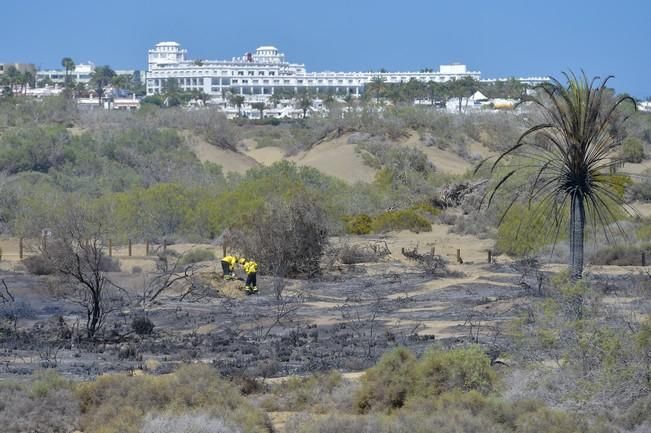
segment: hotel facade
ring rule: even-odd
[[[187,58],[187,50],[182,48],[177,42],[161,42],[148,52],[148,65],[146,83],[148,96],[164,92],[166,80],[175,79],[179,88],[185,91],[200,91],[216,99],[222,99],[226,92],[242,95],[249,101],[265,101],[281,88],[297,92],[304,90],[319,93],[351,94],[357,96],[363,93],[365,86],[379,76],[386,84],[407,82],[413,79],[424,82],[443,82],[467,76],[480,80],[481,76],[480,71],[469,71],[464,64],[441,65],[439,71],[423,72],[307,72],[304,64],[289,63],[278,49],[272,46],[264,46],[257,48],[255,52],[227,60],[191,60]],[[520,80],[524,82],[545,81],[547,77],[533,77]]]

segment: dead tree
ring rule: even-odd
[[[125,292],[109,280],[107,272],[116,265],[105,253],[104,243],[100,239],[105,238],[103,216],[99,212],[85,207],[81,204],[69,204],[57,215],[53,215],[53,239],[45,248],[41,247],[40,252],[59,276],[61,285],[54,294],[79,304],[86,311],[86,334],[89,339],[93,339],[105,323],[108,316],[123,305]]]

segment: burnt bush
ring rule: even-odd
[[[153,322],[149,318],[145,316],[139,316],[132,319],[131,327],[134,332],[139,335],[150,335],[153,331],[155,326]]]
[[[596,251],[590,258],[590,263],[594,265],[605,265],[628,266],[638,266],[642,265],[642,254],[645,253],[647,261],[651,260],[651,249],[649,245],[641,246],[618,245],[614,245]]]
[[[22,262],[25,267],[29,273],[36,275],[50,275],[55,273],[56,269],[52,262],[42,255],[39,254],[25,258]]]

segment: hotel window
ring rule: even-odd
[[[244,71],[239,71],[238,70],[237,75],[242,76],[244,75]]]
[[[273,82],[275,84],[279,84],[280,82],[280,80],[276,79],[274,79]]]
[[[268,75],[273,76],[275,75],[275,72],[274,71],[270,71],[268,74]]]
[[[238,82],[238,80],[237,79],[233,79],[232,82],[233,84],[237,84]]]
[[[265,75],[265,72],[263,71],[259,71],[258,75],[263,76]]]
[[[242,81],[241,79],[242,84],[247,84],[248,82],[248,80],[247,79],[243,79]]]
[[[303,84],[303,80],[297,80],[298,85],[299,84]]]
[[[248,71],[248,75],[251,76],[253,76],[255,73],[255,71]]]
[[[340,84],[343,84],[343,79],[342,81],[341,79],[337,81],[339,85]]]
[[[290,80],[283,80],[284,85],[285,84],[289,84],[290,82]]]
[[[255,79],[253,81],[252,79],[252,84],[258,84],[259,82],[259,80]]]
[[[263,84],[268,84],[269,82],[269,80],[265,79],[264,81],[263,79]]]

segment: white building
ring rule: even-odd
[[[92,74],[95,70],[95,65],[91,62],[86,63],[76,64],[74,70],[69,73],[73,81],[73,82],[86,84],[91,81]],[[65,77],[66,73],[65,69],[48,69],[46,70],[41,70],[37,71],[36,76],[37,81],[39,81],[48,78],[55,84],[63,84],[65,81]],[[116,75],[134,75],[141,74],[138,76],[143,76],[142,71],[134,70],[115,70]]]
[[[162,92],[168,79],[175,79],[180,89],[187,91],[200,91],[218,100],[222,98],[226,91],[244,96],[250,101],[264,101],[281,88],[297,92],[305,88],[316,92],[361,95],[366,84],[379,77],[389,84],[407,82],[413,79],[425,82],[434,81],[443,82],[466,76],[480,80],[480,71],[469,71],[464,64],[442,65],[437,72],[307,72],[304,64],[289,63],[278,49],[272,46],[261,46],[253,53],[227,60],[191,60],[186,57],[188,52],[175,42],[161,42],[148,51],[147,94],[152,95]]]

